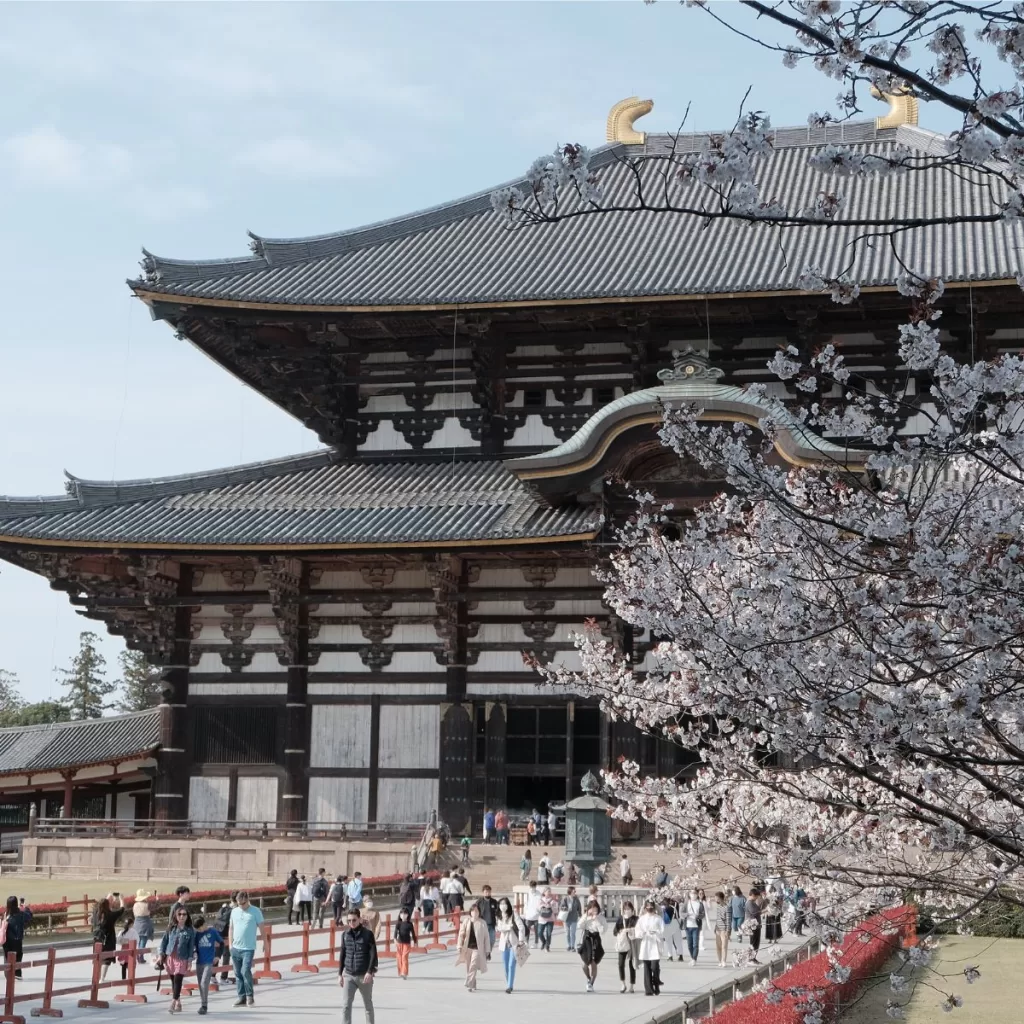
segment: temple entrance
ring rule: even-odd
[[[565,776],[546,776],[508,775],[507,780],[507,804],[510,815],[516,816],[529,814],[535,809],[546,815],[549,803],[553,802],[560,804],[565,803],[566,781]]]

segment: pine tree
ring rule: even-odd
[[[0,724],[7,724],[8,717],[16,713],[24,704],[20,694],[18,676],[8,670],[0,669]]]
[[[121,698],[117,705],[119,710],[127,712],[141,711],[155,706],[161,702],[161,672],[147,663],[145,656],[142,652],[125,650],[118,655],[121,672]]]
[[[104,700],[116,691],[116,684],[106,680],[106,660],[97,650],[98,638],[94,633],[85,632],[80,635],[80,648],[69,668],[59,670],[64,677],[62,684],[68,691],[66,703],[74,720],[98,718],[113,705]]]
[[[12,711],[3,714],[0,724],[8,726],[23,726],[58,723],[71,720],[71,713],[69,707],[65,704],[47,700],[36,703],[24,704]]]

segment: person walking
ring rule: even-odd
[[[297,907],[296,900],[296,893],[299,883],[298,869],[292,869],[285,882],[286,892],[286,897],[288,909],[288,924],[292,926]]]
[[[691,888],[687,901],[680,907],[680,917],[685,927],[687,947],[691,965],[696,965],[700,946],[700,935],[704,925],[705,917],[705,910],[704,903],[699,898],[698,890]]]
[[[559,901],[550,887],[544,889],[538,907],[538,917],[540,944],[541,949],[550,952],[554,923],[558,910]]]
[[[398,917],[395,927],[396,959],[398,976],[404,980],[408,977],[410,952],[412,947],[418,940],[412,920],[412,912],[407,906],[401,906],[398,913]]]
[[[676,957],[682,962],[684,951],[684,941],[679,918],[677,905],[668,896],[662,900],[660,910],[664,926],[663,944],[670,962]]]
[[[539,885],[545,885],[550,882],[551,862],[547,852],[542,855],[537,867],[537,881]]]
[[[529,955],[527,939],[528,935],[524,921],[516,912],[511,902],[506,896],[499,901],[495,925],[497,943],[495,948],[501,955],[506,981],[506,994],[511,994],[513,990],[517,966],[525,962]]]
[[[625,886],[631,886],[633,882],[633,877],[630,863],[627,854],[624,852],[621,856],[619,867],[621,884]]]
[[[474,903],[470,909],[469,916],[464,919],[460,926],[457,943],[459,952],[456,961],[457,965],[464,964],[466,968],[466,977],[465,986],[469,992],[476,992],[478,973],[485,973],[487,969],[487,959],[490,949],[488,930],[481,917],[478,905]]]
[[[635,927],[635,937],[638,941],[638,955],[643,966],[645,995],[650,996],[660,995],[661,988],[660,965],[662,941],[664,928],[663,920],[652,901],[647,901]]]
[[[656,865],[654,875],[653,886],[656,888],[663,888],[669,884],[669,877],[668,873],[665,869],[664,865]]]
[[[457,874],[450,877],[448,889],[449,889],[448,898],[449,912],[462,911],[465,905],[465,900],[466,888],[462,877]]]
[[[450,914],[451,910],[450,902],[452,885],[452,871],[447,871],[441,876],[440,885],[440,890],[442,910],[445,915]]]
[[[545,843],[555,844],[558,820],[557,812],[549,809],[545,825]]]
[[[362,997],[367,1024],[374,1024],[374,1010],[372,998],[372,987],[378,968],[378,956],[375,937],[364,927],[359,910],[350,908],[347,917],[348,928],[342,934],[339,956],[339,983],[343,991],[343,1024],[351,1024],[353,1003],[357,990]]]
[[[7,900],[4,916],[0,924],[0,940],[2,944],[5,962],[11,953],[15,953],[18,966],[15,971],[15,977],[22,978],[22,972],[20,965],[22,960],[25,929],[32,920],[33,915],[31,910],[23,899],[20,904],[17,896],[10,896]]]
[[[412,873],[406,873],[400,886],[399,893],[399,907],[408,911],[410,919],[415,908],[416,902],[416,886]]]
[[[353,876],[346,889],[347,902],[350,909],[361,911],[363,903],[363,884],[361,872],[356,871]]]
[[[559,918],[563,923],[566,933],[567,951],[572,952],[576,947],[577,926],[582,914],[582,907],[574,885],[569,885],[565,895],[560,902],[559,911]]]
[[[301,875],[294,895],[294,901],[296,913],[296,924],[300,924],[305,920],[312,924],[312,888],[308,883],[305,875]]]
[[[467,866],[471,864],[471,850],[472,840],[471,836],[467,834],[462,837],[460,841],[461,855],[461,864]]]
[[[498,845],[509,845],[509,821],[508,816],[505,810],[501,809],[495,815],[495,826]]]
[[[732,893],[729,901],[732,930],[737,934],[737,942],[743,943],[743,925],[745,918],[746,899],[743,895],[742,891],[739,886],[732,888]]]
[[[539,912],[541,893],[538,889],[536,881],[530,881],[523,909],[523,917],[526,928],[526,937],[528,941],[532,930],[534,937],[533,947],[539,946]]]
[[[532,869],[532,853],[528,847],[524,852],[520,862],[520,880],[526,882],[530,880],[530,876]]]
[[[629,901],[624,901],[613,930],[616,951],[618,956],[618,969],[622,993],[627,992],[626,969],[628,963],[629,977],[629,992],[633,993],[635,989],[637,965],[639,958],[639,941],[636,936],[636,928],[638,920],[633,904]]]
[[[711,920],[714,932],[718,965],[723,968],[727,966],[728,947],[731,928],[731,910],[730,903],[724,892],[719,891],[715,894],[714,901],[711,907]]]
[[[752,955],[749,961],[755,964],[759,963],[757,956],[760,946],[762,922],[762,907],[761,898],[755,889],[751,889],[745,906],[744,928],[749,934],[750,947]]]
[[[600,908],[596,903],[589,903],[586,912],[579,925],[580,943],[578,950],[583,966],[583,970],[587,980],[585,992],[594,993],[598,966],[604,956],[602,937],[604,923]]]
[[[806,921],[806,916],[807,894],[801,885],[798,882],[793,893],[793,906],[794,910],[793,919],[793,933],[797,936],[802,936]]]
[[[379,938],[381,915],[375,908],[372,899],[366,899],[363,908],[361,915],[364,928],[372,934],[375,940]]]
[[[485,844],[493,843],[495,839],[496,825],[496,817],[493,811],[485,807],[484,811],[482,831],[482,839]]]
[[[168,927],[170,927],[176,919],[177,909],[184,908],[188,916],[188,923],[192,925],[192,917],[187,905],[189,897],[191,893],[188,886],[182,885],[175,890],[176,900],[170,909],[168,916]]]
[[[567,885],[575,886],[579,884],[579,874],[576,865],[570,861],[567,865]]]
[[[436,883],[429,881],[423,890],[421,905],[421,915],[424,931],[432,934],[434,926],[434,915],[441,902],[440,892]]]
[[[201,1002],[198,1015],[207,1015],[209,991],[217,959],[218,947],[226,944],[224,937],[217,929],[206,923],[204,917],[198,915],[194,923],[196,934],[196,974]]]
[[[132,909],[135,922],[135,927],[138,938],[137,943],[138,956],[136,961],[140,964],[145,963],[145,957],[142,951],[148,946],[154,935],[154,928],[149,901],[151,894],[145,889],[139,888],[136,893]]]
[[[490,885],[483,885],[481,897],[477,901],[481,917],[487,927],[491,950],[495,947],[496,933],[496,923],[498,911],[498,901],[492,897],[492,890]],[[487,959],[490,959],[490,952]]]
[[[184,977],[190,970],[191,962],[196,953],[196,932],[189,920],[186,908],[180,907],[176,910],[174,920],[163,937],[160,943],[158,968],[166,970],[171,980],[172,1001],[170,1008],[171,1013],[181,1012],[181,994]]]
[[[251,904],[248,892],[239,890],[236,904],[231,913],[229,920],[228,944],[236,979],[236,999],[235,1006],[254,1005],[252,966],[258,938],[262,938],[263,916],[261,910]]]
[[[116,926],[125,911],[119,895],[111,893],[97,904],[92,920],[93,938],[94,943],[100,943],[104,954],[101,980],[105,980],[113,955],[116,944]]]
[[[221,938],[219,960],[219,965],[222,969],[220,975],[220,981],[225,984],[228,979],[227,967],[231,961],[230,947],[227,940],[227,936],[229,932],[231,912],[237,904],[238,891],[233,891],[228,901],[224,902],[219,910],[215,927]]]
[[[325,868],[321,867],[311,887],[311,892],[313,904],[314,923],[317,928],[323,928],[327,899],[330,888]]]
[[[131,910],[127,910],[121,922],[122,927],[118,937],[118,941],[120,948],[116,958],[121,968],[121,977],[123,981],[127,978],[129,964],[131,943],[135,941],[137,950],[138,933],[135,927],[135,920]]]
[[[552,869],[551,874],[553,882],[557,885],[561,885],[565,876],[565,867],[562,859],[557,860]]]
[[[773,895],[767,902],[764,911],[764,939],[770,945],[777,945],[782,936],[782,918],[783,908],[781,899],[777,895]]]

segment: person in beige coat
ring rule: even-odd
[[[481,917],[478,905],[474,903],[471,907],[468,917],[464,917],[458,934],[458,953],[456,964],[466,964],[466,977],[465,986],[471,992],[476,990],[477,973],[485,973],[487,969],[487,957],[491,949],[487,926]]]

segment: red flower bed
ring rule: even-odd
[[[906,942],[915,940],[916,908],[907,905],[885,911],[867,920],[849,933],[843,941],[838,961],[840,967],[850,969],[849,977],[843,982],[827,979],[826,974],[832,969],[825,952],[798,964],[772,981],[774,988],[785,993],[780,1002],[768,1002],[766,992],[759,991],[718,1011],[709,1019],[715,1024],[801,1024],[807,1011],[804,1004],[808,993],[825,1007],[824,1019],[842,1002],[851,1001],[865,980],[880,971],[895,951]],[[884,934],[895,927],[897,934]]]

